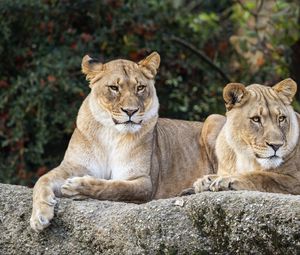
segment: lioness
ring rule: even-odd
[[[205,121],[203,129],[210,126],[212,140],[216,139],[215,150],[218,166],[217,175],[208,175],[197,180],[193,185],[196,192],[200,192],[208,190],[214,191],[231,190],[252,190],[281,193],[300,194],[300,158],[299,125],[300,117],[292,108],[291,103],[298,87],[292,79],[286,79],[271,87],[255,84],[246,87],[242,84],[236,83],[230,83],[224,88],[223,95],[226,105],[227,111],[226,118],[219,115],[212,115]]]
[[[205,162],[206,153],[199,141],[202,127],[202,123],[165,119],[158,119],[158,112],[159,104],[154,85],[154,81],[160,62],[160,55],[156,51],[138,63],[120,59],[102,64],[87,56],[82,59],[82,70],[90,84],[91,91],[80,108],[77,118],[76,126],[63,160],[60,165],[40,178],[34,187],[33,198],[33,209],[30,224],[34,230],[39,231],[47,227],[54,215],[55,197],[65,196],[79,198],[90,197],[103,200],[143,202],[153,199],[172,197],[179,193],[183,189],[191,186],[194,180],[210,172],[201,171],[200,161]]]

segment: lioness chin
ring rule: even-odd
[[[220,115],[212,115],[205,121],[203,129],[208,125],[212,126],[212,131],[215,135],[216,143],[214,147],[218,165],[216,175],[208,175],[197,180],[193,185],[196,192],[208,191],[241,190],[251,190],[281,193],[300,194],[300,156],[299,127],[300,117],[292,108],[291,103],[296,92],[297,88],[297,84],[291,79],[286,79],[271,87],[255,84],[245,87],[243,84],[235,83],[228,84],[224,89],[223,94],[227,109],[226,118]]]
[[[103,64],[96,61],[88,56],[83,57],[82,70],[90,83],[91,92],[84,101],[80,108],[77,118],[76,126],[63,160],[60,165],[43,176],[36,183],[33,193],[33,207],[30,225],[36,231],[42,230],[48,226],[54,215],[54,207],[56,203],[56,197],[86,198],[90,197],[102,200],[144,202],[152,199],[165,198],[175,196],[183,189],[191,186],[194,180],[201,176],[211,172],[201,172],[201,164],[205,163],[207,153],[201,139],[202,123],[165,119],[158,119],[158,112],[159,104],[154,85],[154,81],[160,62],[160,56],[155,52],[138,63],[120,59]]]

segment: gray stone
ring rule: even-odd
[[[68,199],[61,199],[56,209],[55,217],[50,227],[41,233],[34,233],[29,226],[29,221],[31,210],[31,200],[32,190],[24,187],[0,184],[0,254],[61,254],[206,254],[300,254],[300,196],[273,194],[254,192],[223,192],[215,193],[207,192],[186,197],[153,201],[145,204],[133,204],[95,200],[75,201]]]

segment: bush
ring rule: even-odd
[[[185,119],[202,120],[209,114],[215,112],[223,113],[224,109],[221,94],[223,86],[227,83],[227,78],[219,71],[218,67],[233,80],[239,80],[246,72],[240,72],[230,66],[240,55],[229,39],[238,28],[233,21],[254,7],[248,6],[249,10],[241,10],[237,5],[228,0],[216,1],[161,1],[157,0],[143,1],[126,1],[118,0],[92,1],[50,0],[46,1],[30,0],[0,1],[0,55],[2,60],[0,64],[0,137],[1,141],[0,170],[0,182],[25,184],[32,186],[36,179],[61,161],[74,126],[76,114],[81,103],[89,91],[88,85],[80,71],[81,58],[88,53],[105,62],[119,57],[137,61],[156,49],[161,54],[162,62],[156,85],[161,104],[160,116]],[[270,77],[265,74],[273,73],[272,78],[278,79],[287,75],[289,71],[281,63],[283,59],[289,59],[289,55],[284,55],[288,47],[282,49],[280,63],[265,64],[262,74],[244,78],[245,82],[263,82]],[[200,51],[200,57],[190,48],[178,43],[174,36],[193,44]],[[240,61],[239,69],[246,70],[250,66],[247,60]],[[291,34],[291,26],[281,28]],[[293,42],[299,38],[298,34],[288,42]],[[281,41],[273,44],[281,45]],[[279,72],[272,72],[277,68]]]

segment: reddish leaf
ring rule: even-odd
[[[47,24],[47,27],[48,33],[51,33],[49,34],[53,33],[54,27],[54,22],[53,21],[49,21]]]
[[[265,61],[264,57],[262,56],[261,56],[257,58],[256,65],[259,67],[263,65],[264,65]]]
[[[46,80],[42,79],[40,81],[40,86],[43,87],[45,86],[45,81]]]
[[[228,45],[228,41],[221,41],[218,45],[218,49],[222,54],[226,52],[225,51],[228,49],[229,43]]]
[[[0,80],[0,88],[5,88],[9,87],[9,86],[8,82],[4,80]]]
[[[39,27],[41,31],[45,32],[44,31],[46,30],[46,26],[45,22],[41,22]]]
[[[48,75],[47,80],[49,81],[47,82],[54,83],[56,81],[56,77],[52,75]]]
[[[39,167],[36,173],[37,176],[39,177],[43,175],[48,172],[48,168],[45,166],[41,166],[43,167]]]
[[[78,95],[82,98],[84,98],[86,96],[84,92],[79,92]]]
[[[215,55],[216,51],[215,47],[211,43],[207,43],[204,47],[204,51],[207,56],[211,59],[213,59]]]
[[[76,50],[77,48],[77,43],[75,42],[73,42],[70,46],[71,49]]]
[[[82,41],[86,42],[86,43],[92,40],[93,38],[91,34],[87,33],[82,33],[80,37],[81,37]]]

